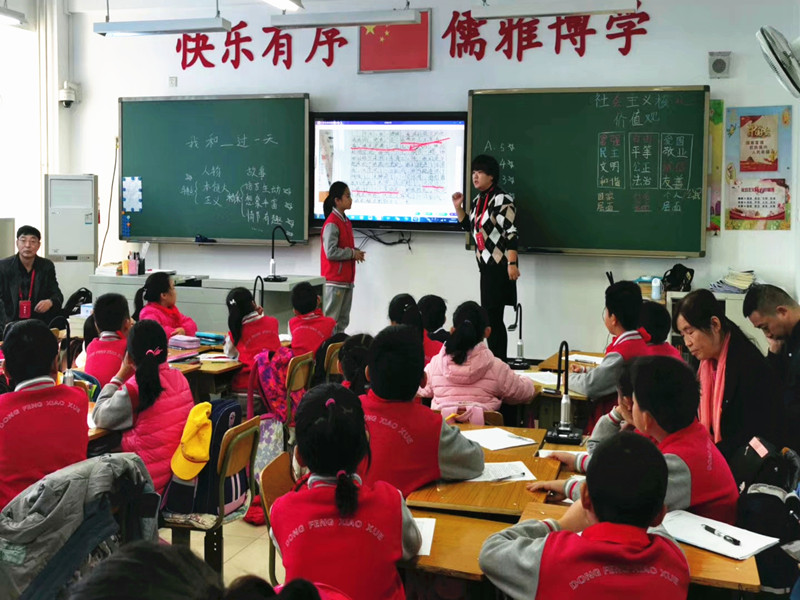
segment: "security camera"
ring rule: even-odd
[[[58,100],[60,105],[65,108],[69,108],[77,101],[77,93],[75,85],[67,81],[65,81],[62,88],[58,91]]]

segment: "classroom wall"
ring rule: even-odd
[[[521,64],[493,51],[499,40],[495,23],[485,27],[488,49],[483,61],[450,59],[449,40],[441,39],[454,9],[468,9],[468,0],[436,2],[433,17],[433,67],[430,72],[374,75],[357,75],[357,30],[344,30],[351,43],[337,51],[333,67],[303,62],[313,40],[313,31],[295,31],[294,67],[288,72],[260,56],[265,43],[258,28],[268,25],[268,7],[235,6],[223,11],[227,19],[249,21],[255,62],[244,62],[237,71],[220,61],[225,35],[214,35],[216,68],[181,70],[175,36],[111,39],[92,34],[92,23],[103,18],[100,12],[72,15],[72,74],[83,88],[83,101],[70,113],[69,170],[99,174],[104,231],[117,131],[117,97],[132,96],[309,92],[312,110],[467,110],[467,90],[485,88],[711,84],[712,96],[732,105],[796,104],[777,82],[762,57],[753,33],[761,24],[777,25],[790,40],[798,35],[800,8],[795,0],[774,0],[758,3],[724,0],[644,0],[643,7],[650,15],[647,35],[635,38],[630,56],[624,57],[604,38],[606,17],[591,19],[599,34],[588,42],[586,56],[580,59],[568,45],[555,55],[549,17],[543,19],[538,31],[545,48],[529,51]],[[524,334],[527,356],[543,357],[555,351],[561,339],[568,339],[572,347],[599,351],[608,341],[601,319],[605,271],[612,270],[617,279],[663,274],[676,260],[523,255],[521,259],[520,300],[525,308]],[[367,262],[359,266],[350,331],[376,331],[384,325],[387,303],[396,292],[438,293],[447,299],[451,310],[464,300],[478,297],[478,273],[460,234],[415,234],[410,249],[404,245],[384,247],[370,241],[366,246]],[[727,232],[708,238],[706,258],[680,261],[695,269],[697,288],[722,277],[729,268],[754,269],[761,278],[796,291],[797,225],[791,232]],[[185,272],[248,278],[268,271],[269,248],[162,246],[158,250],[159,266]],[[276,249],[279,273],[319,273],[319,243],[314,237],[307,246]],[[708,80],[707,51],[732,50],[734,75],[728,80]],[[112,220],[104,260],[120,259],[130,248],[117,240],[117,223]],[[178,76],[178,88],[168,88],[169,76]],[[125,18],[142,18],[136,13],[125,13]]]

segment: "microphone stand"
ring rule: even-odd
[[[263,279],[265,282],[282,282],[287,280],[287,276],[282,276],[276,275],[276,267],[274,251],[275,251],[275,234],[277,230],[280,230],[290,246],[294,246],[296,242],[290,239],[285,229],[281,225],[277,225],[273,228],[271,237],[272,241],[272,250],[270,264],[270,274]]]
[[[582,430],[573,427],[572,423],[571,408],[571,400],[569,396],[568,386],[569,374],[569,348],[567,340],[562,342],[559,348],[558,363],[558,370],[556,391],[560,388],[562,371],[564,376],[561,406],[560,421],[555,428],[548,430],[544,440],[549,443],[571,445],[581,445],[582,441]],[[562,356],[564,367],[563,372],[562,370]]]
[[[522,337],[522,307],[520,303],[517,303],[515,307],[515,322],[507,328],[509,332],[514,332],[518,327],[519,333],[519,338],[517,344],[517,354],[516,358],[507,361],[511,369],[518,370],[527,370],[530,366],[530,362],[524,359],[524,347]]]

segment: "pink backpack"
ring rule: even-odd
[[[287,416],[286,394],[288,365],[294,355],[291,349],[287,347],[281,347],[277,351],[271,352],[266,350],[256,355],[251,371],[248,389],[248,419],[252,417],[254,412],[258,412],[264,418],[273,419],[284,424]],[[300,390],[292,394],[292,422],[287,425],[294,426],[294,414],[305,391]],[[256,411],[253,408],[253,393],[257,391],[263,404],[260,410]]]

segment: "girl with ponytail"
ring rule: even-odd
[[[323,206],[325,218],[321,234],[321,275],[326,279],[323,289],[323,311],[325,316],[334,319],[337,323],[334,333],[343,333],[349,324],[356,263],[365,261],[365,252],[355,246],[352,224],[344,213],[352,207],[352,198],[348,185],[338,180],[332,184]]]
[[[364,459],[369,469],[369,445],[361,403],[355,394],[338,384],[326,384],[315,387],[305,394],[299,406],[296,418],[296,458],[299,464],[309,468],[311,474],[298,482],[297,489],[274,501],[270,515],[272,533],[282,556],[287,581],[302,578],[337,588],[354,600],[402,600],[406,596],[395,562],[415,556],[421,544],[420,534],[400,493],[395,487],[381,481],[365,486],[356,472]]]
[[[423,326],[423,321],[421,312],[414,298],[410,294],[402,293],[393,297],[389,305],[388,315],[391,325],[409,325],[417,329],[423,337],[423,346],[425,357],[425,365],[429,364],[432,358],[440,353],[443,343],[438,341],[432,340]]]
[[[163,272],[158,272],[150,275],[145,282],[145,285],[136,292],[134,303],[136,308],[133,317],[136,321],[148,319],[156,321],[161,324],[168,338],[177,335],[185,335],[194,336],[198,329],[196,324],[191,318],[181,314],[176,305],[177,295],[174,282],[168,274]]]
[[[346,339],[338,354],[339,368],[344,378],[342,385],[358,396],[365,394],[367,390],[368,384],[365,371],[368,360],[369,350],[374,338],[368,334],[358,334]]]
[[[458,307],[453,316],[453,328],[442,352],[432,359],[425,369],[427,380],[425,387],[420,389],[420,397],[433,398],[431,408],[435,410],[441,410],[443,415],[456,414],[455,420],[483,424],[483,410],[499,410],[502,403],[516,404],[529,402],[537,393],[532,380],[519,376],[503,361],[495,356],[483,342],[491,333],[487,311],[475,302],[469,300]]]
[[[142,320],[135,324],[128,334],[126,355],[118,372],[100,392],[92,417],[99,428],[123,431],[121,451],[136,453],[142,458],[153,480],[157,493],[162,494],[171,476],[170,461],[180,442],[185,422],[194,403],[188,382],[180,371],[170,369],[167,360],[167,338],[163,329],[156,321]]]
[[[256,355],[263,351],[275,352],[280,348],[281,344],[279,337],[279,324],[277,319],[263,314],[263,308],[256,305],[250,291],[243,287],[235,287],[228,293],[226,300],[226,305],[228,309],[228,323],[229,331],[225,338],[224,353],[230,358],[244,363],[243,368],[234,376],[232,387],[234,391],[247,391],[251,369]]]

